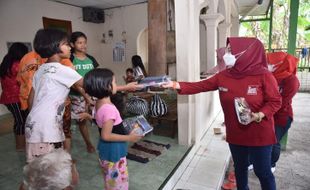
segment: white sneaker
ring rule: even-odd
[[[271,167],[271,172],[274,173],[275,171],[275,167]]]
[[[248,171],[253,170],[253,164],[252,164],[248,166]]]

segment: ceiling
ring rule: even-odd
[[[48,1],[52,1],[66,4],[79,7],[92,7],[96,8],[107,9],[125,6],[142,3],[147,2],[147,0],[50,0]],[[250,16],[265,15],[267,12],[270,2],[270,0],[234,0],[237,6],[238,11],[239,15],[243,16],[247,15]],[[259,1],[262,1],[261,5],[257,5]],[[252,11],[249,10],[253,9]],[[250,11],[250,14],[248,14],[249,12]]]
[[[137,4],[147,2],[147,0],[50,0],[48,1],[52,1],[66,4],[79,7],[90,7],[103,9],[107,9],[125,6]]]
[[[235,0],[235,2],[238,8],[239,15],[243,16],[248,15],[246,16],[251,16],[266,15],[269,7],[270,5],[270,0],[239,0]],[[259,6],[258,2],[259,2],[261,1],[261,3]],[[247,13],[251,12],[250,13],[250,14]],[[252,11],[250,10],[253,9]]]

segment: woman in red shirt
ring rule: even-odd
[[[229,145],[235,168],[235,172],[238,190],[244,190],[248,189],[248,174],[249,156],[253,161],[254,171],[260,181],[261,189],[276,190],[275,180],[271,170],[271,165],[270,161],[271,157],[272,145],[276,143],[273,115],[281,107],[281,97],[278,91],[276,81],[267,68],[266,56],[264,48],[261,42],[255,38],[234,37],[228,38],[226,52],[223,58],[226,65],[226,69],[216,74],[212,77],[198,82],[178,82],[172,81],[162,87],[177,89],[179,94],[195,94],[210,91],[219,90],[220,100],[224,115],[226,128],[226,139]],[[235,109],[234,102],[237,97],[243,97],[249,105],[251,112],[247,125],[239,123]]]
[[[16,79],[19,63],[22,57],[28,52],[28,47],[21,43],[13,43],[9,49],[8,53],[5,56],[0,66],[0,78],[1,82],[2,92],[0,100],[0,103],[5,105],[9,111],[13,114],[14,120],[14,131],[16,142],[16,150],[19,151],[24,150],[25,146],[25,139],[24,134],[25,130],[24,125],[27,113],[25,111],[21,110],[19,98],[19,91],[20,87]]]
[[[287,132],[291,126],[293,119],[292,99],[298,91],[300,84],[298,79],[296,76],[297,67],[299,59],[287,53],[281,52],[271,53],[267,54],[268,68],[272,73],[276,79],[279,87],[279,91],[282,97],[282,105],[280,109],[276,112],[274,116],[275,126],[275,131],[277,140],[277,144],[273,146],[272,154],[271,163],[273,170],[280,156],[281,147],[280,142],[282,138]]]

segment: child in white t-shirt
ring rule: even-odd
[[[75,88],[90,102],[90,97],[86,94],[82,88],[83,78],[74,70],[59,63],[63,59],[70,57],[70,49],[66,33],[55,29],[41,29],[36,34],[34,41],[34,50],[43,58],[48,58],[46,63],[41,66],[36,72],[33,78],[32,89],[30,93],[28,101],[30,112],[27,118],[25,127],[26,143],[26,154],[28,163],[36,157],[48,153],[57,148],[62,148],[62,143],[65,139],[63,128],[63,117],[65,102],[71,86]]]

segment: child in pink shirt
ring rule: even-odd
[[[105,189],[110,190],[128,190],[128,176],[126,156],[127,154],[127,142],[135,142],[141,139],[141,136],[134,133],[134,132],[128,135],[124,135],[113,133],[113,130],[122,127],[122,119],[118,110],[111,101],[110,96],[116,93],[118,88],[116,84],[114,75],[112,71],[108,69],[97,68],[85,74],[84,83],[84,89],[89,95],[97,98],[95,108],[96,112],[95,117],[99,130],[100,136],[99,142],[97,148],[99,152],[99,161],[103,171],[105,185]]]

